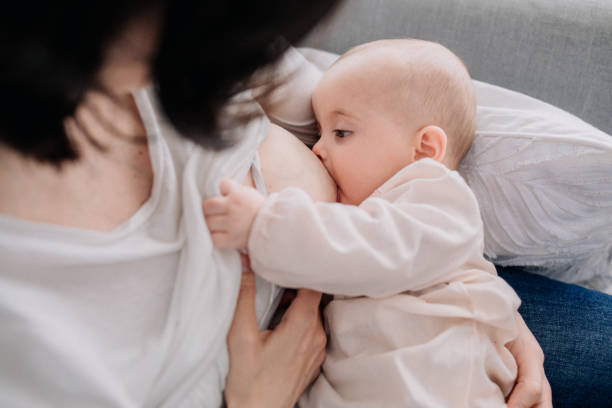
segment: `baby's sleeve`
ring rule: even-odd
[[[289,287],[304,287],[340,295],[382,297],[406,291],[416,291],[450,280],[476,265],[482,258],[482,226],[475,198],[458,174],[446,170],[422,172],[424,166],[408,166],[408,173],[415,172],[420,174],[404,174],[412,181],[397,184],[381,195],[368,198],[359,207],[332,203],[315,203],[302,191],[290,188],[271,196],[254,221],[248,244],[253,269],[265,278],[279,285]]]

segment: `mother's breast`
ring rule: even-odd
[[[275,192],[291,186],[300,188],[306,192],[316,201],[336,201],[337,188],[335,183],[321,162],[312,151],[307,148],[302,142],[289,132],[276,125],[271,125],[269,132],[259,149],[262,172],[268,192]]]

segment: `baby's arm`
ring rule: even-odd
[[[354,296],[365,295],[373,297],[381,297],[409,290],[420,290],[435,284],[450,280],[472,268],[489,268],[488,263],[474,260],[474,254],[482,254],[483,239],[481,223],[475,198],[458,175],[440,169],[440,165],[437,171],[427,171],[421,175],[422,166],[408,168],[417,174],[407,174],[411,182],[398,184],[383,197],[370,197],[359,207],[330,203],[316,203],[301,190],[290,188],[275,194],[261,206],[254,221],[247,243],[253,269],[268,280],[285,287],[305,287],[330,293]],[[241,245],[245,243],[243,235]]]
[[[457,214],[419,200],[397,204],[378,197],[369,198],[358,207],[332,203],[313,203],[306,194],[297,189],[289,188],[273,196],[259,210],[248,238],[248,248],[253,269],[267,280],[286,287],[304,287],[328,293],[351,296],[385,297],[406,291],[418,291],[434,285],[456,279],[470,268],[488,268],[473,260],[474,254],[482,253],[482,237],[478,215],[471,218],[456,217]],[[426,193],[417,187],[415,194]],[[462,199],[450,196],[449,201]]]

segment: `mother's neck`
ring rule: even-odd
[[[0,145],[0,213],[28,220],[103,231],[111,230],[129,218],[149,198],[153,180],[153,176],[143,124],[131,94],[135,90],[150,83],[150,64],[156,45],[157,22],[155,13],[149,13],[132,21],[114,43],[108,48],[103,66],[99,72],[99,81],[106,93],[96,91],[88,92],[72,117],[65,120],[66,129],[79,153],[79,161],[64,164],[60,167],[38,162],[22,156],[10,148]]]

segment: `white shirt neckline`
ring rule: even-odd
[[[162,146],[154,141],[161,139],[161,133],[155,115],[155,111],[152,105],[152,87],[149,86],[132,92],[141,119],[145,128],[149,155],[151,163],[153,178],[151,192],[146,201],[126,220],[110,231],[103,231],[91,229],[30,220],[0,213],[0,228],[10,233],[30,236],[34,235],[44,238],[51,238],[55,240],[68,240],[73,242],[76,237],[81,241],[94,244],[106,243],[121,239],[143,225],[151,218],[159,202],[160,192],[165,171],[165,162],[161,160]]]

